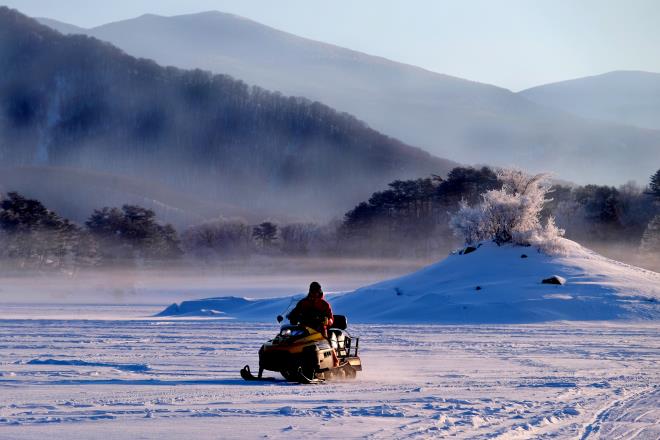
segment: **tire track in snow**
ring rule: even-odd
[[[652,388],[648,387],[643,390],[633,393],[616,400],[606,405],[600,409],[588,424],[584,427],[580,436],[580,440],[586,440],[591,438],[592,434],[598,434],[600,431],[604,422],[608,420],[612,411],[635,400],[639,397],[649,392]]]

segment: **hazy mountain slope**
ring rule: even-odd
[[[87,32],[87,29],[81,27],[66,23],[53,19],[42,17],[34,18],[41,23],[58,31],[65,34],[83,34]]]
[[[660,74],[638,71],[615,71],[600,75],[581,78],[544,85],[532,88],[519,92],[524,97],[540,104],[559,109],[585,117],[654,129],[660,129]]]
[[[225,75],[160,67],[152,61],[133,58],[107,43],[81,35],[64,36],[12,10],[0,7],[0,65],[4,69],[0,81],[0,153],[6,165],[50,165],[81,168],[150,179],[207,201],[222,201],[245,208],[315,218],[343,212],[355,203],[393,179],[446,172],[453,164],[376,132],[351,116],[302,98],[290,98],[258,88],[252,88]]]
[[[378,130],[438,154],[463,162],[521,166],[536,170],[553,170],[559,177],[580,182],[604,182],[617,183],[633,178],[643,182],[654,169],[651,164],[660,162],[660,132],[580,119],[572,115],[533,103],[522,96],[501,88],[460,79],[338,47],[298,37],[237,16],[215,12],[167,17],[147,15],[90,29],[86,33],[111,42],[132,54],[154,59],[161,63],[183,67],[198,67],[232,75],[245,81],[289,94],[307,96],[356,115]],[[588,161],[590,167],[581,166]]]
[[[136,204],[154,210],[159,220],[179,226],[184,226],[218,216],[241,217],[254,222],[259,221],[267,216],[267,212],[249,212],[243,209],[216,201],[202,201],[193,194],[177,191],[165,185],[138,178],[72,168],[28,166],[22,167],[0,168],[0,195],[9,191],[16,191],[29,198],[36,198],[48,207],[56,208],[58,214],[81,224],[89,217],[93,210],[106,206],[121,206],[125,204]]]

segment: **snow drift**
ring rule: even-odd
[[[565,251],[561,256],[545,254],[534,246],[498,245],[492,242],[481,242],[473,252],[455,252],[442,261],[405,276],[364,287],[352,292],[327,295],[335,313],[347,315],[352,322],[447,323],[519,323],[561,320],[660,320],[660,274],[631,266],[603,257],[569,240],[561,239]],[[294,304],[302,295],[291,297],[256,300],[230,297],[188,301],[167,308],[158,316],[218,316],[248,320],[270,320]],[[547,284],[542,281],[552,277],[565,280],[564,284]]]

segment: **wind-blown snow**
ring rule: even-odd
[[[76,359],[72,360],[66,360],[52,359],[34,359],[24,362],[17,362],[17,364],[36,365],[72,366],[93,367],[101,367],[112,368],[124,371],[141,372],[149,370],[149,366],[144,364],[121,364],[97,362],[90,362]]]
[[[569,240],[562,239],[566,254],[559,256],[546,255],[533,246],[497,245],[491,242],[484,242],[473,252],[465,254],[456,252],[442,261],[408,275],[361,288],[353,292],[327,295],[335,313],[346,314],[354,322],[395,322],[406,323],[427,322],[450,323],[518,323],[562,320],[660,320],[660,274],[631,266],[603,257]],[[223,317],[247,320],[270,320],[287,309],[299,297],[253,300],[241,298],[212,298],[173,305],[161,312],[160,316],[203,316],[202,310],[221,312]],[[554,275],[567,279],[564,285],[543,284],[542,280]]]

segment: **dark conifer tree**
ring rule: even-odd
[[[44,207],[39,201],[26,198],[15,192],[9,192],[6,197],[0,201],[0,230],[3,242],[0,251],[0,256],[11,261],[21,268],[30,269],[70,269],[75,265],[76,254],[82,251],[81,244],[81,236],[82,232],[79,227]]]
[[[271,222],[263,222],[259,225],[254,227],[252,232],[253,237],[264,249],[271,248],[277,239],[278,231],[278,226]]]
[[[124,205],[121,209],[105,207],[94,211],[85,224],[90,232],[100,243],[99,252],[105,262],[123,262],[130,263],[138,259],[146,261],[172,259],[181,255],[178,236],[174,228],[170,225],[162,225],[157,222],[154,211],[133,205]]]
[[[649,190],[652,196],[658,201],[660,201],[660,168],[657,172],[652,175],[650,179]]]

